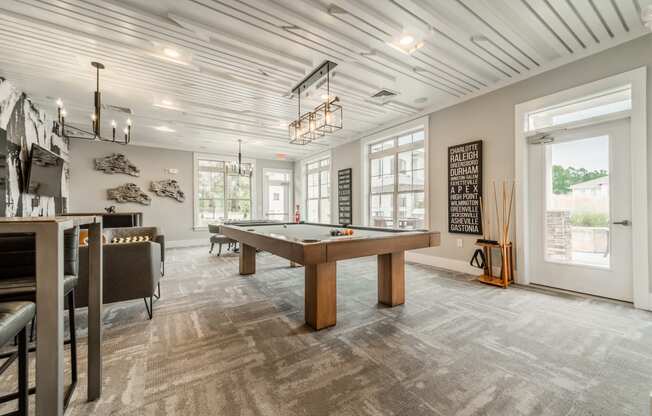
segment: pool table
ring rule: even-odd
[[[255,274],[256,268],[256,249],[263,250],[305,266],[305,319],[307,324],[317,330],[336,325],[336,261],[374,255],[378,255],[378,301],[383,304],[393,306],[403,304],[405,300],[404,270],[405,251],[440,245],[440,233],[432,231],[420,231],[351,226],[345,228],[354,230],[352,235],[338,236],[331,236],[330,231],[334,229],[345,229],[341,226],[312,223],[287,223],[275,224],[238,223],[222,225],[222,231],[224,235],[240,242],[239,271],[241,275]]]

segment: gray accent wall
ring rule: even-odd
[[[557,68],[448,108],[429,114],[429,177],[430,229],[442,231],[441,247],[420,250],[420,253],[447,259],[468,262],[475,248],[474,243],[477,237],[447,233],[447,166],[446,152],[448,146],[478,139],[484,140],[484,193],[488,196],[492,181],[513,180],[515,173],[514,139],[515,135],[515,105],[544,96],[644,66],[648,66],[647,95],[648,129],[648,169],[652,169],[652,35],[648,35],[602,52]],[[362,222],[361,199],[367,191],[362,191],[362,169],[359,165],[361,156],[361,144],[357,141],[332,149],[333,170],[349,167],[353,167],[354,179],[354,223]],[[652,221],[652,174],[648,173],[649,216]],[[457,248],[457,239],[462,239],[463,247]],[[334,181],[331,192],[337,192],[337,187]],[[333,212],[337,212],[337,204],[333,203]],[[652,222],[650,220],[650,236],[652,236]],[[650,256],[652,260],[652,241]]]
[[[515,173],[515,105],[554,93],[648,65],[648,96],[647,100],[648,122],[648,169],[652,168],[652,144],[650,139],[652,130],[652,95],[649,90],[652,85],[652,34],[589,57],[555,69],[449,108],[430,114],[429,184],[430,188],[430,228],[442,231],[442,246],[422,251],[426,254],[457,260],[468,261],[474,249],[475,236],[447,233],[447,164],[446,151],[448,146],[476,139],[484,139],[484,161],[483,166],[484,194],[488,196],[492,181],[513,180]],[[652,181],[648,181],[648,196],[652,197]],[[457,239],[463,239],[463,248],[456,247]]]
[[[158,226],[166,236],[166,240],[180,244],[198,243],[205,239],[207,246],[209,233],[205,230],[194,230],[193,153],[189,152],[132,145],[124,146],[108,143],[74,140],[71,144],[70,178],[71,194],[69,206],[69,212],[102,212],[106,206],[115,205],[118,212],[123,211],[143,211],[144,224],[150,226]],[[122,153],[141,170],[140,176],[136,177],[120,174],[109,175],[94,169],[94,158],[110,155],[112,153]],[[133,182],[150,195],[152,201],[149,206],[133,203],[120,204],[107,199],[106,189],[121,185],[127,182]],[[293,162],[257,159],[255,163],[255,215],[262,214],[262,172],[264,168],[278,168],[293,169]],[[178,202],[170,198],[160,197],[149,191],[150,181],[167,178],[177,180],[181,189],[187,194],[184,202]],[[177,169],[178,173],[174,175],[167,174],[165,169]]]

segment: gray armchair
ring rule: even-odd
[[[144,299],[149,318],[153,318],[153,302],[160,297],[160,279],[163,273],[164,247],[164,235],[159,235],[156,227],[131,227],[122,228],[105,229],[103,234],[106,238],[106,242],[103,246],[103,304],[138,299]],[[81,246],[80,254],[79,294],[77,300],[78,306],[86,306],[88,302],[86,295],[88,286],[87,246]],[[115,239],[148,236],[150,241],[114,243]]]

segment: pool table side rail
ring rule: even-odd
[[[408,229],[388,228],[369,226],[350,225],[346,226],[339,224],[330,224],[306,222],[303,221],[299,223],[278,221],[264,221],[244,221],[240,222],[236,221],[232,222],[226,222],[220,225],[228,226],[253,227],[287,225],[308,225],[332,228],[333,229],[345,229],[345,228],[357,230],[375,231],[379,231],[391,233],[427,232],[430,230],[424,229]]]
[[[440,242],[440,232],[402,232],[400,236],[393,233],[386,236],[379,236],[360,238],[342,239],[312,243],[305,243],[298,241],[291,241],[280,238],[248,231],[245,227],[224,225],[221,230],[226,236],[247,245],[260,249],[301,264],[316,264],[359,257],[397,252],[434,246],[438,246]],[[373,229],[377,231],[382,231],[382,229]]]

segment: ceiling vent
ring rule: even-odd
[[[392,99],[398,95],[400,93],[387,89],[382,89],[377,92],[370,97],[372,101],[383,105],[387,103]]]
[[[382,89],[376,93],[372,95],[372,98],[376,99],[392,97],[393,97],[399,94],[398,93],[387,89]]]
[[[105,104],[102,106],[104,110],[131,115],[133,115],[133,110],[129,108],[125,107],[118,106],[112,105],[107,105]]]

